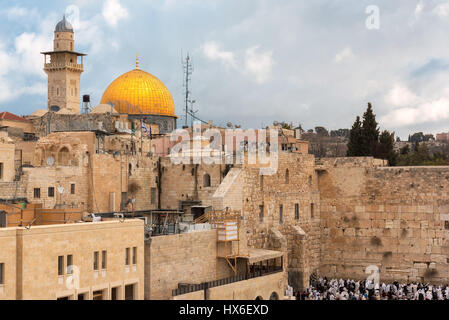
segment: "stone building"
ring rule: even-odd
[[[34,226],[30,228],[0,228],[0,269],[2,273],[0,279],[0,300],[122,300],[126,299],[135,300],[142,300],[144,291],[144,259],[143,224],[142,220],[128,220],[124,222],[115,221],[98,223],[84,223],[43,226]]]

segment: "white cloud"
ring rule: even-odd
[[[213,41],[209,41],[211,42],[207,42],[202,46],[202,50],[205,56],[209,59],[214,61],[217,60],[221,61],[224,64],[229,67],[234,67],[234,69],[237,65],[234,53],[230,51],[227,51],[221,50],[221,46],[217,43]]]
[[[355,56],[351,48],[350,47],[346,47],[339,53],[335,56],[335,62],[338,63],[339,63],[345,60],[350,60],[354,58]]]
[[[447,17],[449,14],[449,2],[447,2],[445,3],[439,4],[438,6],[434,8],[433,13],[441,17]]]
[[[273,65],[272,51],[258,53],[259,46],[254,46],[254,47],[248,48],[245,53],[245,70],[249,73],[253,75],[258,83],[263,83],[268,80],[271,76]]]
[[[42,35],[38,35],[34,33],[23,33],[15,39],[15,55],[19,60],[17,67],[22,73],[27,74],[34,74],[45,78],[45,74],[42,69],[43,67],[43,58],[40,52],[51,47],[52,42],[50,38]]]
[[[405,86],[401,84],[396,84],[390,91],[386,97],[386,103],[395,107],[407,107],[413,105],[415,105],[419,100],[419,98]]]
[[[108,24],[115,27],[121,19],[122,20],[123,20],[127,18],[129,14],[127,9],[123,7],[119,1],[120,0],[106,0],[103,6],[103,11],[102,13],[105,20]]]
[[[396,85],[388,94],[385,100],[396,108],[390,111],[381,118],[381,122],[391,128],[427,123],[437,123],[445,120],[449,120],[449,97],[440,97],[435,99],[419,96],[411,91],[406,87],[402,85]]]

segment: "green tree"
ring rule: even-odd
[[[348,157],[354,157],[361,156],[362,154],[363,139],[362,134],[362,124],[358,115],[351,129],[349,134],[349,138],[347,154]]]
[[[390,133],[389,131],[385,130],[380,134],[379,141],[379,142],[377,146],[376,153],[373,155],[377,158],[384,159],[388,160],[390,166],[392,166],[396,165],[397,155],[395,151],[394,150],[394,133]]]
[[[371,156],[375,155],[378,146],[379,136],[379,130],[375,115],[373,111],[371,103],[368,103],[367,109],[363,116],[362,129],[362,138],[363,142],[361,152],[362,150],[362,156]]]

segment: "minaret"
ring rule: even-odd
[[[63,19],[56,25],[54,36],[54,49],[50,52],[42,52],[45,58],[44,63],[44,70],[48,76],[48,110],[56,112],[63,109],[69,113],[80,114],[80,78],[83,71],[83,58],[85,54],[74,52],[74,33],[73,28],[64,15]]]

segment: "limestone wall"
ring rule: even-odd
[[[203,205],[212,205],[212,197],[218,187],[223,179],[223,175],[224,165],[208,165],[204,164],[200,165],[189,164],[185,165],[181,164],[177,165],[170,162],[170,158],[167,157],[162,159],[162,176],[161,180],[162,184],[161,202],[162,208],[169,209],[178,209],[180,200],[202,200]],[[205,186],[204,182],[204,178],[207,173],[210,177],[210,186]]]
[[[160,300],[171,299],[172,290],[177,289],[179,283],[199,284],[203,282],[226,278],[235,275],[224,259],[217,259],[217,243],[216,230],[211,231],[204,231],[186,234],[153,237],[151,243],[145,245],[145,299]]]
[[[3,132],[0,132],[0,163],[2,167],[2,170],[0,178],[0,182],[9,182],[14,181],[15,173],[15,167],[14,163],[15,157],[15,147],[11,139],[7,138],[7,133]],[[1,193],[0,198],[2,198]]]
[[[323,275],[366,279],[365,270],[369,265],[378,266],[382,280],[415,281],[447,281],[449,277],[448,259],[449,247],[449,225],[444,221],[449,220],[449,167],[380,167],[370,159],[359,159],[346,158],[334,160],[325,160],[320,167],[319,182],[321,194],[321,224],[322,242],[321,246],[322,258],[320,271]]]
[[[281,300],[283,297],[285,287],[284,280],[284,275],[282,272],[274,274],[238,282],[222,286],[211,288],[207,291],[207,300],[254,300],[259,297],[267,301],[273,293]]]
[[[275,175],[260,177],[259,168],[247,166],[244,168],[243,207],[243,213],[245,220],[245,224],[248,229],[248,247],[279,250],[286,253],[286,265],[290,280],[290,284],[297,288],[304,287],[308,282],[310,274],[320,266],[320,205],[317,180],[314,169],[314,156],[283,152],[279,153],[279,168]],[[263,219],[260,219],[260,209],[263,205]],[[282,206],[282,222],[280,218],[280,206]],[[295,216],[296,205],[298,209],[298,217]]]
[[[3,283],[4,284],[0,283],[0,300],[12,300],[16,299],[16,262],[17,256],[16,233],[17,233],[16,229],[0,229],[0,264],[3,264],[3,279],[4,279]]]

